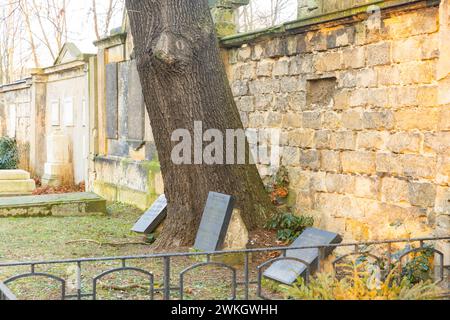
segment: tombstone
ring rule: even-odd
[[[217,251],[222,249],[231,219],[235,201],[234,197],[214,192],[210,192],[208,198],[204,211],[200,226],[195,243],[194,249],[206,252],[210,252]]]
[[[145,107],[144,98],[135,60],[131,60],[129,68],[128,73],[129,82],[128,99],[128,110],[129,108],[128,117],[128,139],[135,150],[141,147],[144,140],[145,130]]]
[[[133,232],[140,233],[149,234],[155,231],[161,223],[167,216],[167,200],[165,195],[161,195],[155,202],[144,214],[136,223],[132,229]]]
[[[303,264],[297,261],[291,260],[284,260],[273,263],[264,273],[265,277],[287,285],[293,285],[300,276],[305,277],[307,273],[307,267]],[[320,246],[326,246],[332,244],[337,244],[342,242],[341,236],[337,234],[313,228],[307,228],[296,240],[291,247]],[[286,256],[290,258],[295,258],[300,259],[310,264],[310,273],[314,273],[318,268],[319,250],[317,247],[312,249],[308,249],[288,250]],[[333,247],[325,249],[325,255],[327,256],[331,254],[334,249]]]

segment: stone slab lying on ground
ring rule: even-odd
[[[106,213],[106,200],[93,193],[70,193],[66,194],[43,195],[37,196],[30,196],[8,197],[0,198],[0,217],[56,216],[62,216],[83,215],[97,213]]]
[[[273,263],[264,273],[265,277],[287,285],[292,285],[300,276],[304,277],[307,272],[307,267],[303,264],[297,261],[289,260],[284,260]],[[319,246],[328,246],[326,245],[341,243],[342,239],[340,235],[314,228],[308,228],[301,234],[291,246],[292,248],[296,247]],[[318,268],[319,249],[313,248],[309,249],[288,250],[286,256],[290,258],[297,258],[310,264],[310,274],[314,273]],[[331,254],[334,248],[326,248],[325,255],[327,256]]]
[[[140,233],[149,234],[155,231],[165,218],[167,215],[167,200],[165,195],[161,195],[155,202],[144,214],[136,223],[132,229],[133,232]]]
[[[199,230],[195,242],[194,249],[206,252],[211,252],[221,250],[223,246],[226,235],[231,219],[233,211],[235,200],[233,196],[226,195],[214,192],[210,192],[207,201],[202,218]]]
[[[0,170],[0,180],[29,180],[30,178],[30,173],[27,172],[23,170]]]

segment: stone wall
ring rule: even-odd
[[[332,13],[345,11],[354,8],[367,5],[375,5],[381,2],[378,0],[328,0],[298,0],[298,18],[300,19]]]
[[[446,234],[450,230],[448,222],[450,191],[450,111],[448,95],[448,47],[447,21],[439,18],[440,12],[448,13],[448,2],[440,2],[410,1],[411,5],[384,9],[379,21],[373,21],[369,15],[360,14],[349,20],[336,20],[302,27],[296,30],[272,35],[263,33],[252,38],[236,36],[221,42],[228,57],[227,66],[231,84],[245,126],[251,128],[280,128],[282,132],[282,164],[288,168],[290,180],[290,204],[294,206],[299,214],[314,214],[323,228],[344,234],[347,239],[380,239],[427,235],[436,227]],[[269,172],[265,166],[259,166],[263,177]]]

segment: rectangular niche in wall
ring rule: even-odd
[[[67,98],[64,100],[63,117],[63,122],[64,126],[68,127],[70,126],[74,126],[74,110],[73,99],[71,98]]]
[[[51,103],[51,111],[50,109],[51,115],[50,113],[51,121],[51,125],[54,126],[59,126],[60,124],[60,107],[59,100],[53,100]]]
[[[328,78],[312,79],[307,81],[307,105],[310,109],[317,108],[326,107],[330,105],[333,100],[336,91],[337,83],[337,79],[334,77],[330,77]]]

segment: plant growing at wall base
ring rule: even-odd
[[[272,178],[267,187],[268,192],[269,192],[271,200],[273,204],[278,206],[283,205],[289,194],[289,184],[290,182],[288,172],[285,167],[281,167],[275,176]]]
[[[19,157],[17,145],[16,140],[8,137],[0,137],[0,170],[6,170],[17,169],[19,161]]]
[[[277,240],[284,242],[291,242],[295,240],[305,229],[314,225],[314,220],[312,217],[302,216],[297,216],[288,212],[277,214],[266,224],[266,229],[277,231]]]

